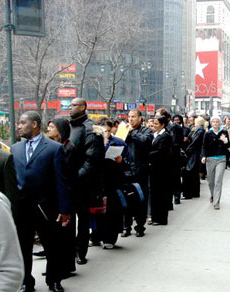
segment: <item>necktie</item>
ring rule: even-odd
[[[28,156],[28,161],[30,159],[33,153],[33,149],[32,144],[34,141],[32,140],[27,141],[29,142],[29,147],[27,152]]]

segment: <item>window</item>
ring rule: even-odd
[[[206,20],[207,24],[213,24],[215,21],[215,10],[213,6],[209,6],[207,7],[207,11]]]

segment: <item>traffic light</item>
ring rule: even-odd
[[[40,37],[44,37],[45,35],[44,12],[44,0],[13,0],[13,14],[14,34],[17,35],[22,35]]]

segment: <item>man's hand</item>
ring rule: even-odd
[[[57,219],[56,222],[60,222],[63,228],[64,227],[65,227],[69,224],[70,220],[70,215],[68,214],[59,214]]]
[[[116,163],[118,163],[118,164],[122,163],[122,156],[120,155],[115,158]]]

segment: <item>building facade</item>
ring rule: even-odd
[[[197,17],[196,40],[196,109],[198,113],[219,114],[230,111],[230,33],[230,2],[227,0],[217,0],[213,1],[211,0],[207,1],[197,0]]]

